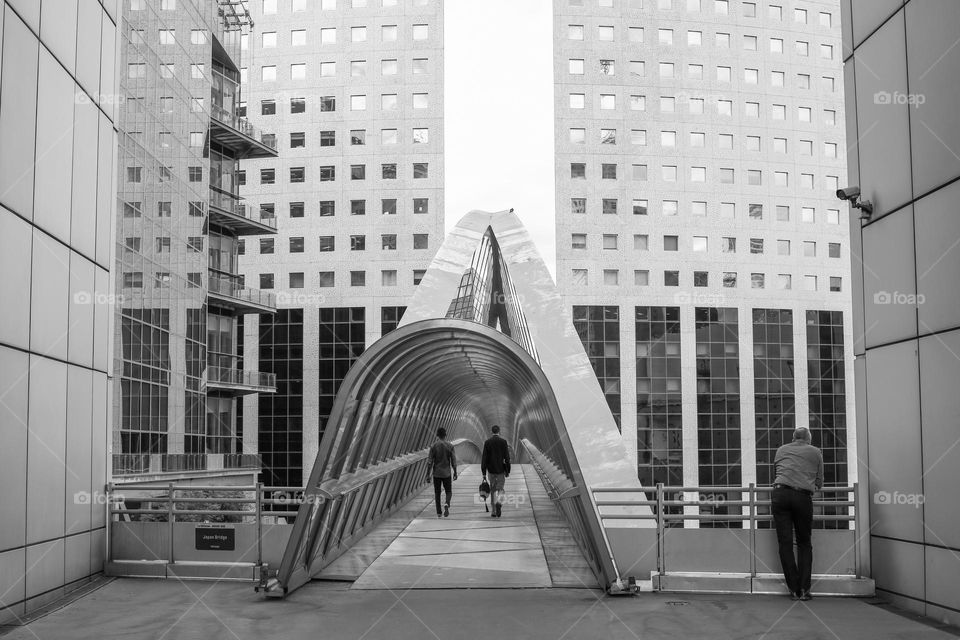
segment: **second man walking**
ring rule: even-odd
[[[481,472],[487,479],[490,485],[490,493],[492,510],[491,517],[501,517],[505,480],[509,475],[511,466],[509,447],[506,440],[499,435],[501,428],[497,425],[492,425],[491,430],[493,435],[484,442],[481,463]]]

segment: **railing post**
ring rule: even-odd
[[[752,481],[749,485],[749,524],[750,530],[749,534],[750,540],[750,568],[751,578],[756,578],[757,573],[756,568],[756,485]]]
[[[657,528],[657,561],[658,571],[661,578],[665,575],[665,547],[663,538],[665,530],[664,521],[664,508],[663,483],[658,482],[656,486],[657,514],[656,520]]]
[[[174,496],[175,494],[174,483],[168,483],[168,508],[167,512],[168,518],[169,546],[169,554],[168,564],[174,564],[174,520],[175,516],[174,511]]]
[[[854,534],[854,564],[855,578],[861,578],[861,567],[860,548],[859,533],[860,529],[857,522],[861,519],[859,500],[859,482],[853,483],[853,502],[854,516],[851,522]]]
[[[263,482],[257,482],[255,486],[255,501],[257,541],[257,564],[262,566],[262,502]]]

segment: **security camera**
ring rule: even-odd
[[[860,201],[860,190],[859,186],[851,186],[844,188],[838,189],[835,194],[839,199],[850,202],[851,206],[861,211],[860,218],[863,222],[870,219],[874,208],[872,202],[865,200]]]
[[[860,189],[857,185],[839,189],[836,191],[836,195],[837,199],[854,201],[859,197],[860,193]]]

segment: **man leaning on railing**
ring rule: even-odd
[[[779,554],[787,586],[793,600],[811,600],[812,551],[813,493],[820,490],[823,484],[823,460],[821,450],[811,444],[811,433],[808,427],[796,427],[792,442],[779,447],[774,458],[775,476],[772,495],[772,514],[775,522],[779,548]],[[793,557],[793,531],[797,537],[797,558]]]

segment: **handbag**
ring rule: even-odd
[[[484,501],[485,509],[489,513],[489,508],[486,501],[490,493],[490,486],[487,480],[483,479],[479,486],[479,492],[481,499]]]

